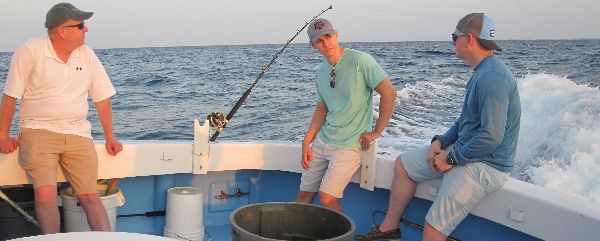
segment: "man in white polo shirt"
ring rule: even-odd
[[[43,234],[60,232],[60,220],[57,204],[56,167],[60,165],[86,213],[91,230],[96,231],[110,231],[110,224],[96,187],[98,172],[98,160],[91,134],[91,123],[87,121],[88,107],[88,96],[94,101],[104,131],[106,142],[105,146],[108,153],[114,156],[123,149],[112,130],[112,110],[109,98],[116,93],[103,66],[91,48],[85,45],[85,34],[88,30],[83,21],[91,17],[93,13],[81,11],[69,3],[58,3],[47,12],[45,25],[49,37],[34,38],[26,42],[16,50],[13,56],[5,85],[0,112],[0,153],[10,153],[19,148],[19,163],[25,169],[28,179],[33,183],[35,195],[35,212]],[[15,112],[16,99],[20,99],[19,139],[10,137],[10,126]]]

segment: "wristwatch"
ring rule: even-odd
[[[451,150],[448,154],[446,161],[446,163],[453,166],[458,164],[456,160],[453,152]]]

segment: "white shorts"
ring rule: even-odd
[[[485,196],[500,188],[508,179],[509,173],[502,172],[483,162],[476,162],[454,167],[445,173],[439,172],[435,172],[429,167],[427,159],[429,145],[403,154],[401,156],[401,161],[409,176],[414,182],[421,182],[433,179],[442,178],[442,181],[432,205],[426,217],[426,221],[437,230],[448,236],[456,227]]]
[[[357,171],[361,164],[360,148],[338,148],[328,145],[317,137],[312,145],[313,158],[308,169],[303,170],[300,187],[300,191],[313,192],[321,191],[337,198],[342,198],[344,189],[350,181],[355,172]]]

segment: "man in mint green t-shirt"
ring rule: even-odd
[[[310,45],[326,58],[319,68],[316,75],[317,99],[317,105],[308,130],[303,141],[301,162],[304,169],[296,202],[303,203],[311,203],[318,192],[320,200],[323,206],[342,211],[339,201],[347,184],[360,166],[360,152],[368,150],[372,142],[382,134],[392,114],[396,97],[396,91],[386,72],[380,67],[371,55],[355,50],[341,47],[338,42],[338,33],[327,19],[316,19],[310,24],[307,32],[310,39]],[[373,130],[373,104],[372,100],[373,90],[380,94],[379,117]]]

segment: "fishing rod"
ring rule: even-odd
[[[3,192],[0,189],[0,200],[3,200],[11,206],[16,210],[29,222],[33,224],[37,227],[40,228],[40,226],[38,222],[30,215],[25,211],[22,209]]]
[[[261,71],[257,78],[252,84],[244,93],[236,103],[225,118],[222,112],[214,112],[210,113],[207,117],[211,126],[213,127],[217,127],[217,129],[213,135],[209,140],[214,142],[220,133],[227,124],[233,117],[242,104],[248,96],[259,80],[270,68],[270,67],[289,44],[314,20],[324,13],[333,8],[330,6],[323,10],[309,21],[300,29],[296,33],[292,38],[288,40],[284,46],[277,52],[266,66],[262,66]]]

